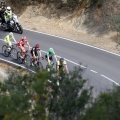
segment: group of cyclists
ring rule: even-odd
[[[30,49],[30,45],[28,41],[24,35],[19,41],[18,43],[16,40],[12,32],[10,32],[4,39],[4,41],[7,45],[8,46],[8,50],[11,50],[12,46],[11,40],[13,39],[16,44],[17,42],[17,45],[20,49],[21,53],[21,57],[25,58],[24,57],[24,53],[26,52],[25,45],[29,46],[28,47],[28,50],[31,54],[33,62],[34,61],[38,59],[38,54],[39,52],[39,56],[43,59],[45,58],[42,55],[42,53],[40,49],[40,46],[41,45],[37,44]],[[67,63],[64,58],[60,58],[58,61],[57,57],[53,48],[48,48],[50,49],[46,52],[45,57],[46,60],[48,65],[50,66],[53,61],[53,57],[55,59],[56,63],[56,69],[58,72],[58,74],[61,68],[67,73],[68,73],[68,70]],[[0,4],[0,18],[2,19],[2,23],[4,23],[4,22],[8,24],[9,24],[10,20],[11,19],[13,14],[11,9],[12,8],[8,6],[7,8],[6,5],[6,4],[4,0],[2,0]]]
[[[4,39],[4,41],[7,45],[8,46],[8,50],[9,50],[13,47],[12,46],[11,40],[13,39],[16,44],[20,49],[21,53],[21,56],[24,57],[24,53],[26,52],[25,45],[27,45],[29,53],[30,51],[32,58],[33,62],[34,61],[38,59],[38,56],[40,56],[43,60],[44,58],[41,51],[40,46],[41,45],[37,44],[30,49],[30,45],[29,42],[25,36],[22,37],[19,41],[19,42],[16,41],[12,32],[10,32]],[[53,48],[48,48],[50,49],[46,52],[45,56],[46,62],[47,60],[47,65],[48,65],[50,66],[53,61],[53,57],[55,59],[56,65],[56,70],[59,75],[60,70],[62,70],[66,73],[69,73],[67,63],[64,58],[60,58],[58,61],[58,59]]]

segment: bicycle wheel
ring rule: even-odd
[[[29,55],[26,55],[24,61],[26,67],[29,68],[30,68],[31,64],[31,59]]]
[[[10,54],[12,58],[16,60],[17,58],[17,50],[14,48],[12,48],[11,53],[12,54]]]
[[[17,53],[17,60],[19,64],[22,64],[23,62],[23,58],[21,56],[21,52],[19,50]]]
[[[49,73],[50,69],[50,66],[48,65],[46,65],[46,69]]]
[[[38,66],[40,70],[43,70],[43,66],[41,62],[38,62]]]
[[[6,57],[8,57],[10,55],[10,51],[7,50],[8,47],[5,45],[3,45],[2,50],[3,55]]]

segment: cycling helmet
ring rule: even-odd
[[[27,38],[24,36],[22,36],[22,40],[25,40]]]
[[[64,62],[64,58],[60,58],[60,62]]]
[[[11,9],[10,5],[9,7],[8,5],[7,10],[10,11]]]
[[[13,33],[11,32],[10,31],[9,36],[13,36]]]
[[[40,48],[40,46],[41,45],[37,44],[36,43],[35,48]]]
[[[49,48],[49,52],[54,53],[54,52],[53,48]]]

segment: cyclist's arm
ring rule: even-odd
[[[50,65],[50,60],[48,55],[47,57],[48,65]]]
[[[33,51],[32,50],[33,54],[33,58],[36,59],[35,52]]]
[[[63,67],[65,67],[66,73],[69,73],[67,64]]]
[[[41,58],[42,58],[42,53],[40,49],[39,53]]]
[[[54,57],[57,63],[57,58],[55,54]]]
[[[30,45],[28,41],[27,43],[28,47],[28,48],[30,52]]]
[[[59,76],[59,66],[56,62],[56,68],[57,76]]]
[[[13,39],[16,44],[17,42],[16,40],[13,35],[12,39]]]

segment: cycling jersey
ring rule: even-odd
[[[46,54],[47,57],[51,57],[55,56],[55,52],[51,53],[49,50]]]
[[[22,38],[18,43],[17,45],[20,47],[21,44],[22,46],[23,48],[24,46],[24,44],[28,42],[28,40],[24,40],[23,42]]]
[[[55,56],[55,52],[51,53],[49,50],[45,55],[46,61],[49,56],[49,58],[52,62],[53,60],[53,58],[51,57]]]
[[[34,46],[31,50],[32,57],[33,55],[33,51],[36,57],[37,55],[38,57],[38,51],[40,51],[40,49],[36,49]]]
[[[63,67],[68,64],[66,62],[65,60],[63,63],[62,65],[60,61],[57,61],[56,65],[57,63],[57,66],[62,67]]]
[[[7,44],[9,44],[10,40],[15,38],[12,36],[7,35],[4,39],[4,42]]]

